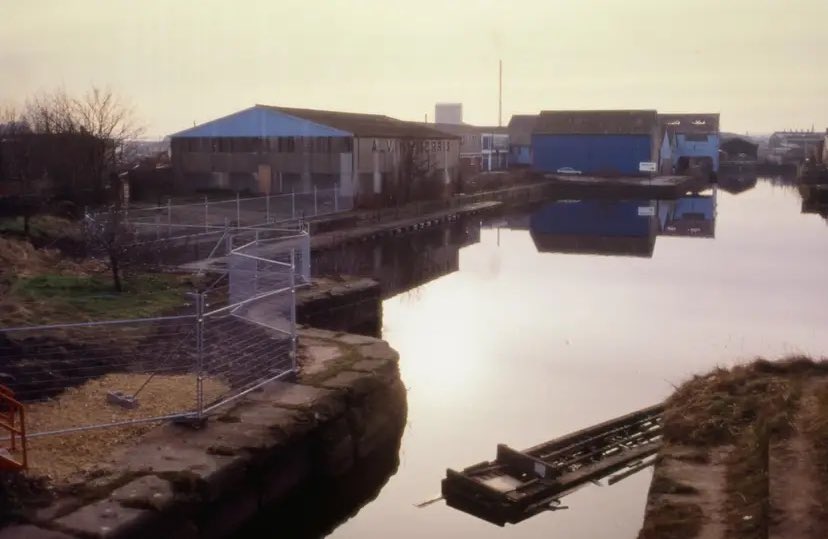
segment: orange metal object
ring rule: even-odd
[[[16,400],[13,392],[7,387],[0,384],[0,428],[9,432],[9,448],[0,448],[0,471],[15,471],[27,468],[27,447],[25,423],[25,412],[23,404]],[[18,448],[18,438],[20,447],[20,459],[15,458],[12,452],[16,452]]]

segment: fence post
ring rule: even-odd
[[[204,363],[203,359],[204,321],[204,292],[199,292],[196,296],[196,368],[197,374],[196,393],[197,417],[200,421],[203,416],[204,405],[203,386]]]
[[[156,231],[156,240],[160,239],[160,225],[161,221],[160,219],[160,215],[156,215],[155,217]]]
[[[296,352],[297,346],[296,319],[296,297],[295,274],[296,270],[295,249],[291,249],[290,258],[291,263],[290,276],[290,307],[291,353],[291,370],[295,372],[297,364]]]
[[[314,186],[314,193],[313,191],[314,197],[314,216],[318,215],[318,201],[317,186]]]
[[[339,186],[338,182],[335,182],[334,189],[334,208],[335,212],[339,212]]]
[[[296,191],[292,190],[291,195],[291,218],[295,220],[295,192]]]
[[[266,223],[270,223],[270,194],[266,195]]]
[[[167,204],[168,229],[168,237],[171,236],[171,219],[172,211],[171,202],[171,198],[168,197]]]
[[[208,213],[208,202],[207,195],[205,195],[204,198],[204,222],[205,232],[208,232],[208,220],[209,222]]]
[[[239,192],[237,192],[236,201],[236,225],[237,229],[241,224],[240,215],[240,197]]]

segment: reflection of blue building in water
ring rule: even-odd
[[[716,191],[711,195],[696,195],[683,197],[676,200],[658,201],[658,216],[661,235],[670,235],[714,238],[715,234],[716,204]]]
[[[539,252],[548,252],[640,256],[651,257],[654,249],[657,227],[655,202],[647,200],[578,200],[574,201],[559,201],[547,204],[533,214],[530,219],[530,232]]]

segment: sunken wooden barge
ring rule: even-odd
[[[613,480],[619,480],[646,466],[645,459],[657,453],[661,446],[662,417],[663,405],[655,405],[567,435],[521,451],[515,450],[503,444],[497,446],[497,458],[493,461],[476,464],[461,471],[447,470],[447,476],[442,482],[442,495],[449,506],[500,526],[518,523],[542,512],[561,508],[560,498],[588,483],[596,481],[624,468],[630,470],[618,474]]]

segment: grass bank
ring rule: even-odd
[[[785,526],[796,527],[804,520],[810,529],[828,530],[824,510],[810,509],[802,512],[801,507],[828,507],[828,450],[825,445],[828,434],[828,362],[802,357],[792,357],[773,362],[762,359],[728,369],[718,368],[707,374],[695,377],[680,387],[665,403],[663,460],[678,460],[677,454],[689,449],[703,455],[726,455],[711,482],[711,465],[703,459],[687,466],[672,466],[673,476],[663,478],[660,472],[670,473],[671,466],[658,464],[655,476],[668,483],[687,480],[710,486],[712,482],[722,487],[688,493],[680,498],[653,483],[641,537],[657,537],[644,530],[669,529],[683,532],[664,536],[691,539],[707,524],[713,522],[726,538],[755,539],[786,535]],[[704,507],[706,511],[695,511],[696,506]]]

